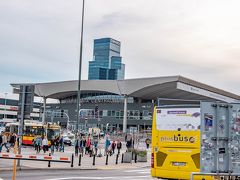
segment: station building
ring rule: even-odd
[[[162,101],[169,99],[177,99],[207,101],[215,101],[240,103],[240,96],[187,78],[180,76],[170,76],[166,77],[143,78],[120,80],[81,80],[81,92],[80,123],[79,125],[81,129],[88,127],[98,126],[102,129],[111,131],[116,130],[122,130],[123,126],[127,125],[127,128],[133,127],[137,127],[141,130],[151,128],[153,107],[155,106],[158,99]],[[65,127],[68,121],[73,125],[76,123],[77,95],[78,83],[77,79],[72,81],[66,81],[46,83],[35,83],[35,95],[43,98],[44,102],[43,106],[46,121],[58,122]],[[59,103],[46,103],[46,98],[51,98],[59,100]],[[11,84],[13,88],[14,92],[18,92],[20,84]],[[98,113],[97,117],[91,113],[97,108]],[[89,114],[85,115],[84,116],[84,112]]]

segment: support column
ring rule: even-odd
[[[46,99],[48,98],[44,97],[43,98],[43,112],[42,119],[42,123],[45,124],[46,110]]]
[[[124,111],[123,124],[123,133],[126,133],[127,129],[127,97],[125,94],[124,99]]]

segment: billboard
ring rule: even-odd
[[[156,111],[156,121],[157,129],[160,130],[199,130],[200,128],[201,119],[200,116],[200,108],[194,108],[157,108]]]

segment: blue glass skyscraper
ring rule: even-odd
[[[103,38],[99,39],[94,39],[93,61],[89,61],[89,68],[88,79],[91,80],[97,79],[102,80],[108,80],[106,79],[113,80],[119,80],[124,79],[125,71],[125,64],[122,63],[122,58],[120,55],[120,49],[121,43],[118,41],[111,38]]]

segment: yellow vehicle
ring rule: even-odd
[[[192,172],[200,172],[200,141],[201,143],[200,134],[200,107],[189,107],[185,108],[177,107],[162,107],[155,107],[154,109],[152,129],[152,145],[151,168],[151,174],[153,177],[171,179],[190,179]],[[212,179],[211,177],[195,176],[197,177],[193,179]]]
[[[60,134],[60,126],[55,124],[53,124],[43,125],[41,122],[37,121],[25,120],[24,125],[23,137],[22,142],[25,145],[32,145],[34,140],[36,136],[44,136],[46,133],[47,135],[48,140],[51,140],[52,137],[59,136]],[[18,130],[19,122],[16,122],[12,123],[7,123],[5,129],[6,127],[6,133],[18,133]]]

